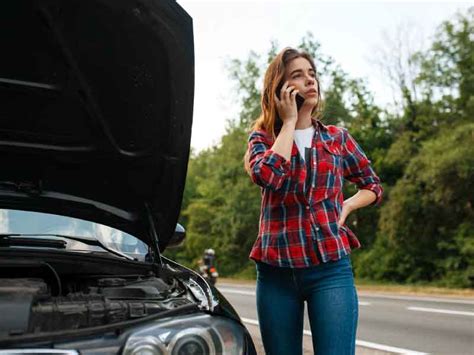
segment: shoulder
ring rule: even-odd
[[[334,136],[336,136],[340,135],[344,133],[344,131],[347,131],[347,129],[343,127],[332,125],[327,125],[325,126],[328,133]]]
[[[344,127],[337,126],[333,125],[325,125],[321,123],[320,124],[322,129],[321,130],[327,137],[329,139],[338,142],[342,144],[346,141],[348,134],[348,130]]]
[[[336,150],[339,149],[343,152],[344,155],[350,154],[349,155],[353,154],[358,151],[363,152],[359,145],[353,137],[349,132],[347,128],[339,126],[331,125],[325,125],[321,130],[323,138],[329,147],[335,147]]]

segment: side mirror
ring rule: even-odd
[[[186,232],[183,226],[178,223],[176,225],[175,231],[173,235],[168,243],[167,247],[177,247],[179,246],[183,243],[186,236]]]

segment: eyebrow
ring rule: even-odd
[[[293,71],[290,73],[290,77],[291,76],[294,74],[298,72],[303,72],[303,70],[301,69],[297,69]],[[309,68],[308,72],[309,71],[315,72],[316,71],[312,68]]]

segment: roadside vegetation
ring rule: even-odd
[[[413,50],[408,48],[401,32],[374,53],[374,70],[380,70],[388,80],[387,91],[392,89],[393,103],[384,107],[377,106],[364,80],[350,77],[336,61],[323,53],[323,49],[310,33],[302,38],[300,47],[315,56],[324,96],[324,123],[346,126],[364,149],[382,180],[385,191],[384,201],[379,208],[368,207],[352,214],[347,222],[362,242],[364,248],[354,251],[352,258],[356,277],[367,283],[416,284],[456,288],[474,288],[474,32],[474,7],[441,24],[428,48]],[[221,275],[254,278],[254,263],[248,260],[248,255],[257,234],[260,200],[260,189],[251,183],[242,166],[250,124],[259,114],[260,86],[264,68],[281,46],[272,42],[267,53],[251,52],[246,60],[233,60],[228,67],[231,80],[235,83],[235,97],[241,108],[239,116],[228,120],[226,132],[219,144],[191,156],[180,221],[187,230],[187,238],[183,246],[165,251],[166,255],[195,269],[204,249],[215,248],[218,268]],[[353,194],[356,190],[348,184],[345,188],[345,197]]]

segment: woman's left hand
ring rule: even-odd
[[[338,221],[338,227],[344,225],[346,219],[349,214],[354,211],[358,209],[368,205],[374,202],[376,198],[376,194],[371,190],[361,189],[356,194],[349,198],[344,201],[340,217]]]
[[[345,224],[345,221],[346,219],[353,210],[353,209],[350,203],[346,201],[344,201],[342,209],[339,220],[338,221],[338,226],[340,227]]]

